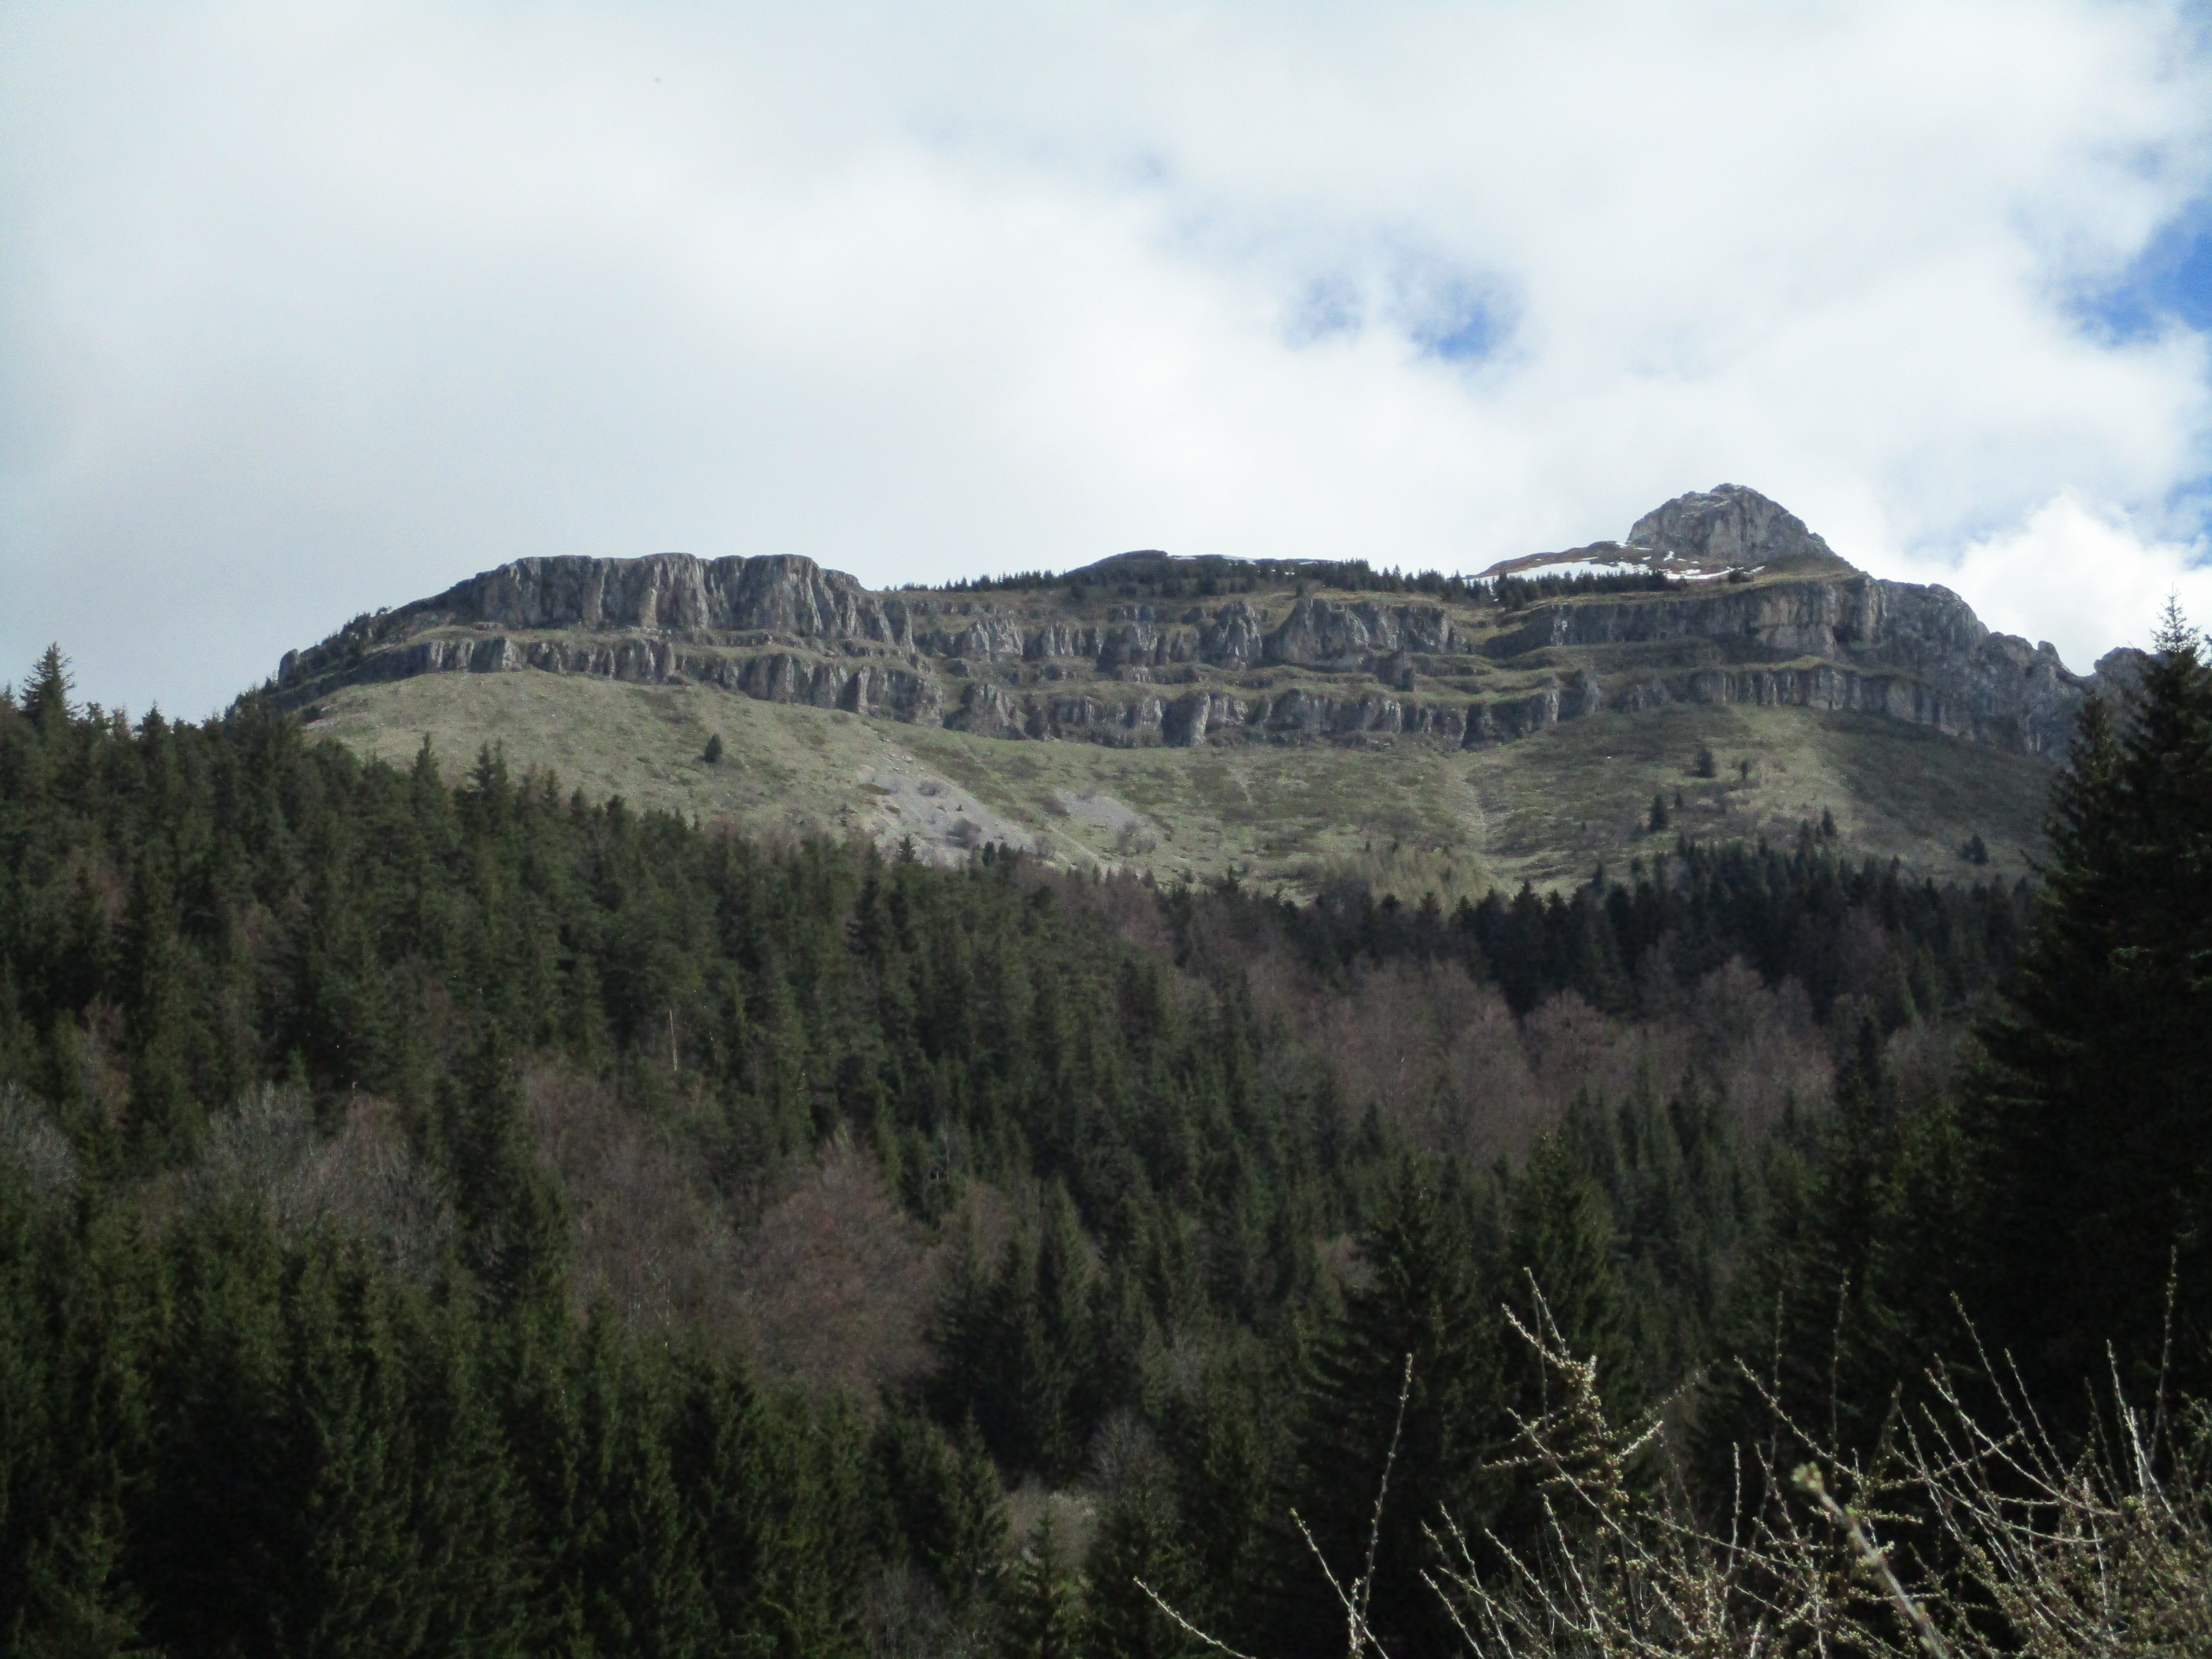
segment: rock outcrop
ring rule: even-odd
[[[1757,492],[1735,484],[1722,484],[1711,492],[1693,492],[1672,500],[1639,519],[1630,531],[1624,548],[1649,553],[1662,562],[1682,562],[1704,569],[1815,566],[1833,568],[1848,568],[1822,539],[1792,514]]]
[[[1839,578],[1798,578],[1628,600],[1587,599],[1535,606],[1520,623],[1485,641],[1484,653],[1501,661],[1612,647],[1674,647],[1674,664],[1656,674],[1634,675],[1613,694],[1613,705],[1635,709],[1665,702],[1749,702],[1866,710],[1937,727],[1952,735],[2039,754],[2063,746],[2087,682],[2067,671],[2051,647],[1990,632],[1960,598],[1945,588],[1883,581],[1853,572]]]
[[[1992,633],[1948,590],[1877,580],[1849,567],[1797,519],[1754,491],[1729,485],[1672,501],[1637,521],[1626,541],[1501,566],[1529,575],[1564,559],[1703,576],[1705,580],[1553,585],[1553,598],[1505,611],[1492,589],[1460,585],[1444,598],[1328,590],[1296,566],[1206,559],[1188,585],[1164,555],[1127,556],[1051,582],[985,595],[873,592],[802,556],[517,560],[408,606],[356,619],[317,646],[286,655],[273,690],[286,704],[306,708],[342,686],[430,673],[538,672],[647,684],[705,684],[764,701],[804,704],[1014,740],[1072,739],[1124,746],[1255,741],[1418,739],[1468,746],[1519,738],[1563,720],[1685,702],[1754,703],[1869,713],[2020,751],[2048,755],[2063,745],[2087,682],[2066,672],[2051,647]]]
[[[1375,659],[1409,649],[1438,653],[1450,650],[1454,635],[1450,620],[1441,605],[1387,605],[1369,602],[1340,604],[1322,597],[1299,598],[1285,623],[1261,641],[1263,661],[1340,671],[1369,669]]]

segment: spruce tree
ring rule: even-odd
[[[1078,1659],[1085,1646],[1085,1625],[1081,1580],[1074,1566],[1066,1559],[1066,1550],[1049,1503],[1041,1512],[1022,1550],[1003,1611],[1004,1632],[1000,1650],[1006,1659]]]
[[[57,644],[50,644],[32,672],[21,694],[21,711],[33,724],[48,734],[58,731],[74,713],[69,698],[74,685],[68,660]]]
[[[484,1036],[459,1075],[441,1082],[437,1133],[462,1229],[465,1259],[496,1308],[552,1317],[562,1307],[567,1268],[568,1225],[558,1181],[539,1164],[531,1142],[517,1067],[495,1035]]]
[[[993,1593],[1006,1551],[1006,1524],[1000,1481],[972,1419],[953,1437],[930,1421],[887,1403],[878,1417],[871,1447],[871,1462],[886,1533],[881,1546],[887,1559],[904,1559],[920,1570],[952,1611],[963,1614]]]
[[[132,872],[125,955],[126,1036],[130,1062],[131,1149],[143,1166],[157,1165],[187,1148],[197,1128],[198,1114],[185,1047],[188,1026],[186,952],[177,934],[174,895],[161,849],[149,847],[143,850]]]
[[[774,1610],[761,1604],[771,1589],[775,1518],[763,1512],[764,1440],[775,1428],[742,1373],[695,1352],[684,1355],[678,1367],[678,1391],[671,1430],[672,1474],[684,1502],[716,1625],[729,1648],[739,1651],[775,1651]]]
[[[1531,1337],[1577,1361],[1595,1362],[1596,1386],[1613,1422],[1631,1422],[1641,1401],[1642,1372],[1630,1334],[1627,1311],[1615,1264],[1613,1218],[1604,1196],[1568,1134],[1553,1131],[1540,1136],[1506,1194],[1504,1237],[1487,1276],[1503,1310],[1492,1322],[1496,1377],[1482,1430],[1492,1461],[1503,1463],[1527,1449],[1516,1442],[1519,1425],[1534,1422],[1567,1404],[1564,1379],[1529,1341]],[[1479,1504],[1457,1515],[1486,1571],[1504,1568],[1487,1540],[1492,1534],[1523,1555],[1547,1547],[1541,1470],[1499,1468],[1486,1474]]]
[[[2145,1381],[2160,1361],[2169,1269],[2177,1289],[2173,1382],[2201,1389],[2212,1374],[2212,673],[2200,641],[2170,605],[2139,686],[2117,711],[2093,694],[2052,795],[2047,866],[2030,934],[2001,1013],[1982,1032],[1992,1064],[1976,1092],[1968,1121],[1984,1163],[1982,1271],[1973,1304],[1996,1337],[2047,1390],[2073,1395],[2100,1369],[2110,1341],[2133,1376]]]
[[[277,1650],[369,1656],[414,1650],[422,1642],[433,1609],[424,1574],[426,1539],[417,1525],[417,1480],[435,1480],[437,1470],[417,1467],[409,1430],[408,1377],[400,1362],[383,1285],[340,1263],[334,1244],[320,1239],[289,1263],[280,1292],[282,1361],[271,1393],[268,1432],[276,1452],[265,1498],[268,1530],[250,1540],[251,1558],[264,1565],[263,1616],[278,1636]]]
[[[597,1651],[678,1656],[708,1650],[714,1633],[715,1612],[695,1546],[696,1535],[672,1466],[670,1447],[673,1371],[663,1350],[623,1343],[610,1329],[611,1317],[603,1311],[594,1317],[594,1332],[616,1355],[611,1396],[600,1404],[603,1423],[594,1427],[609,1443],[601,1461],[606,1483],[592,1504],[603,1528],[600,1559],[589,1566],[588,1614]]]
[[[1435,1559],[1427,1534],[1449,1515],[1465,1524],[1480,1525],[1479,1466],[1494,1447],[1496,1320],[1486,1316],[1477,1273],[1468,1197],[1448,1167],[1442,1177],[1412,1160],[1402,1164],[1376,1224],[1360,1242],[1365,1279],[1346,1293],[1343,1311],[1322,1340],[1306,1382],[1287,1504],[1304,1528],[1282,1527],[1273,1568],[1279,1601],[1273,1631],[1279,1652],[1316,1656],[1341,1649],[1345,1619],[1304,1535],[1344,1586],[1367,1574],[1371,1537],[1375,1547],[1369,1617],[1384,1649],[1401,1659],[1456,1651],[1456,1636],[1421,1574]],[[1387,1470],[1389,1489],[1376,1511]]]
[[[40,1194],[0,1158],[0,1652],[54,1656],[118,1655],[138,1648],[143,1601],[125,1578],[131,1489],[144,1465],[156,1405],[149,1392],[155,1277],[142,1237],[118,1215],[94,1212],[76,1224],[56,1194]],[[0,1091],[0,1114],[10,1105]]]
[[[1093,1659],[1194,1659],[1204,1648],[1153,1601],[1147,1588],[1187,1619],[1212,1600],[1200,1585],[1167,1483],[1162,1471],[1126,1482],[1106,1497],[1085,1574],[1089,1585],[1089,1650]]]
[[[1722,1356],[1696,1424],[1701,1469],[1717,1490],[1726,1490],[1738,1449],[1758,1443],[1780,1446],[1769,1460],[1778,1469],[1814,1449],[1865,1453],[1894,1425],[1899,1405],[1923,1389],[1930,1364],[1966,1358],[1972,1342],[1950,1300],[1970,1261],[1966,1194],[1972,1182],[1952,1102],[1945,1097],[1900,1102],[1883,1069],[1881,1044],[1871,1020],[1863,1020],[1827,1115],[1800,1146],[1785,1130],[1769,1154],[1765,1224],[1728,1297],[1722,1321]]]
[[[931,1388],[933,1404],[942,1421],[973,1418],[994,1456],[1009,1468],[1039,1471],[1058,1480],[1076,1471],[1099,1416],[1096,1275],[1083,1230],[1064,1188],[1055,1187],[1041,1194],[1036,1211],[1016,1224],[994,1264],[988,1263],[973,1237],[963,1241],[934,1336],[941,1363]]]
[[[1566,1134],[1553,1133],[1540,1136],[1511,1189],[1499,1287],[1504,1301],[1527,1330],[1542,1335],[1553,1330],[1571,1355],[1596,1360],[1599,1383],[1615,1414],[1626,1418],[1638,1403],[1639,1367],[1629,1337],[1626,1309],[1614,1265],[1610,1210]],[[1511,1354],[1508,1368],[1521,1379],[1517,1402],[1526,1416],[1544,1408],[1545,1375],[1525,1352]]]
[[[1262,1624],[1272,1546],[1277,1544],[1285,1498],[1272,1475],[1281,1451],[1282,1419],[1298,1401],[1282,1398],[1281,1377],[1297,1351],[1267,1350],[1251,1343],[1215,1346],[1202,1370],[1172,1394],[1161,1411],[1162,1442],[1172,1474],[1167,1500],[1176,1516],[1188,1572],[1174,1605],[1204,1628],[1222,1632]]]

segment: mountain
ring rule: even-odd
[[[363,617],[282,662],[273,695],[334,738],[398,760],[426,738],[457,770],[489,743],[574,785],[752,827],[868,834],[938,856],[999,841],[1069,864],[1135,864],[1166,877],[1240,872],[1310,890],[1339,872],[1444,897],[1502,880],[1556,880],[1672,844],[1674,836],[1790,837],[1820,824],[1849,846],[1941,873],[1964,873],[1960,848],[1976,843],[2002,869],[2018,867],[2037,843],[2044,780],[2091,681],[2068,672],[2052,647],[1991,632],[1948,589],[1879,580],[1848,565],[1798,519],[1752,489],[1726,485],[1674,499],[1637,521],[1624,541],[1511,560],[1474,580],[1376,571],[1362,562],[1244,561],[1136,551],[1066,574],[877,592],[803,557],[529,558],[498,567],[427,599]]]

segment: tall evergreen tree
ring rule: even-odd
[[[993,1592],[1006,1551],[1006,1528],[999,1478],[971,1419],[957,1436],[946,1434],[928,1419],[886,1405],[879,1415],[870,1449],[887,1532],[884,1553],[916,1565],[955,1613],[964,1613]]]
[[[1009,1589],[1001,1650],[1006,1659],[1076,1659],[1083,1652],[1085,1630],[1081,1578],[1066,1552],[1048,1504],[1040,1514],[1024,1545]]]
[[[2170,1266],[2178,1287],[2175,1381],[2197,1389],[2212,1382],[2212,673],[2200,641],[2171,605],[2140,683],[2117,711],[2093,696],[2054,791],[2043,894],[2003,1010],[1983,1031],[1992,1063],[1973,1100],[1969,1123],[1983,1159],[1986,1205],[1976,1309],[2040,1385],[2070,1394],[2099,1370],[2108,1341],[2138,1376],[2159,1364]]]
[[[1738,1449],[1764,1444],[1773,1468],[1786,1470],[1810,1449],[1867,1453],[1893,1425],[1898,1408],[1923,1389],[1929,1366],[1967,1358],[1972,1337],[1957,1320],[1953,1295],[1970,1269],[1970,1164],[1949,1098],[1901,1099],[1887,1074],[1873,1021],[1864,1020],[1838,1084],[1832,1110],[1801,1140],[1789,1136],[1770,1152],[1765,1223],[1747,1268],[1731,1288],[1723,1315],[1720,1363],[1701,1409],[1696,1431],[1703,1474],[1721,1491],[1733,1480]]]
[[[132,870],[125,957],[125,1021],[131,1082],[130,1139],[143,1166],[155,1166],[189,1146],[198,1117],[185,1048],[188,1018],[185,951],[177,935],[174,895],[162,848],[145,848]]]
[[[1310,1559],[1305,1537],[1343,1587],[1367,1575],[1371,1540],[1374,1569],[1368,1597],[1370,1620],[1385,1650],[1400,1659],[1456,1651],[1457,1636],[1421,1574],[1435,1558],[1426,1534],[1449,1516],[1478,1527],[1482,1518],[1480,1463],[1496,1446],[1497,1320],[1485,1313],[1468,1194],[1448,1166],[1443,1177],[1410,1159],[1402,1165],[1376,1224],[1361,1242],[1365,1280],[1346,1292],[1343,1311],[1320,1344],[1306,1384],[1288,1504],[1304,1531],[1286,1528],[1279,1537],[1275,1571],[1280,1601],[1274,1632],[1277,1650],[1291,1655],[1326,1655],[1342,1646],[1346,1620],[1321,1564]]]
[[[441,1088],[438,1128],[470,1267],[501,1306],[550,1311],[560,1306],[567,1262],[568,1233],[558,1185],[536,1159],[527,1135],[520,1077],[502,1043],[489,1036],[479,1043],[460,1076],[445,1080]]]
[[[22,690],[21,703],[22,713],[41,731],[51,734],[62,729],[72,713],[70,695],[74,687],[69,661],[57,644],[50,644],[34,667]]]
[[[0,1650],[33,1656],[105,1656],[136,1649],[144,1607],[125,1574],[133,1476],[144,1464],[156,1401],[148,1396],[149,1339],[159,1306],[155,1279],[142,1237],[118,1216],[87,1218],[80,1232],[61,1194],[36,1192],[0,1158]]]
[[[1126,1482],[1106,1498],[1089,1559],[1089,1650],[1093,1659],[1194,1659],[1204,1647],[1151,1599],[1156,1593],[1182,1616],[1203,1615],[1206,1597],[1165,1480],[1157,1474]]]
[[[1640,1371],[1627,1329],[1626,1315],[1613,1258],[1613,1218],[1602,1194],[1565,1133],[1541,1135],[1511,1188],[1498,1290],[1525,1329],[1541,1335],[1554,1331],[1570,1354],[1596,1361],[1599,1383],[1617,1414],[1632,1414],[1638,1402]],[[1545,1407],[1546,1375],[1527,1363],[1530,1355],[1509,1351],[1509,1372],[1520,1379],[1515,1401],[1524,1415]]]

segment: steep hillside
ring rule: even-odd
[[[1308,888],[1346,867],[1412,892],[1577,875],[1647,848],[1656,802],[1665,844],[1677,833],[1786,836],[1828,822],[1844,845],[1940,872],[1963,872],[1959,849],[1978,836],[1999,869],[2016,867],[2035,840],[2045,766],[2062,748],[2086,685],[2049,648],[1990,632],[1948,590],[1881,581],[1851,568],[1796,519],[1753,491],[1729,486],[1668,502],[1617,543],[1514,561],[1474,581],[1333,564],[1123,555],[1063,576],[877,593],[800,557],[520,560],[401,609],[362,617],[282,665],[275,690],[319,730],[363,750],[396,757],[425,738],[457,769],[487,742],[586,787],[752,826],[864,832],[945,855],[995,839],[1071,864],[1132,863],[1168,876],[1231,871]]]

